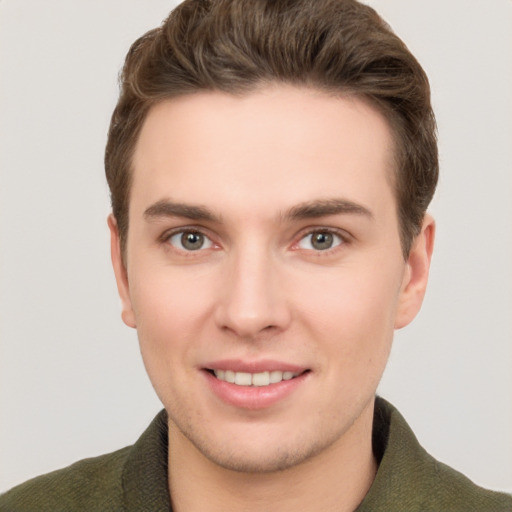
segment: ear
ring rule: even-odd
[[[423,222],[421,231],[414,240],[407,261],[401,288],[397,312],[395,320],[395,329],[399,329],[409,324],[415,317],[421,308],[427,285],[430,266],[434,243],[435,233],[435,221],[430,215],[426,214]]]
[[[111,237],[111,258],[117,284],[118,292],[121,300],[122,308],[121,316],[124,323],[128,326],[134,328],[136,327],[135,316],[132,306],[129,291],[129,285],[127,271],[122,256],[119,232],[116,219],[111,213],[107,219]]]

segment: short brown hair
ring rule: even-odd
[[[106,177],[110,188],[113,212],[118,224],[123,252],[128,232],[128,211],[131,180],[131,162],[140,130],[150,107],[163,100],[204,90],[243,94],[267,83],[283,83],[314,88],[337,94],[350,94],[370,102],[386,117],[394,133],[396,169],[394,180],[403,255],[408,255],[414,237],[419,233],[424,215],[434,193],[438,177],[438,157],[435,119],[431,108],[429,83],[424,71],[405,45],[373,9],[354,0],[186,0],[173,11],[161,26],[148,32],[136,41],[128,52],[122,73],[120,98],[112,116],[105,156]]]

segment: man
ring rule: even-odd
[[[427,78],[414,58],[371,9],[352,1],[221,1],[183,3],[163,25],[135,42],[126,60],[120,100],[113,115],[106,154],[106,172],[112,196],[113,215],[109,218],[113,263],[126,324],[137,329],[146,368],[165,409],[134,446],[40,478],[5,494],[0,504],[6,510],[169,510],[321,510],[510,510],[511,498],[481,489],[425,454],[395,408],[374,396],[390,350],[394,330],[407,325],[418,312],[425,292],[434,237],[434,222],[426,212],[437,181],[437,151]]]

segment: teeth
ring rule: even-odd
[[[243,386],[250,386],[252,383],[252,376],[250,373],[240,372],[236,372],[235,375],[235,384]]]
[[[254,386],[258,387],[269,386],[267,385],[278,383],[284,380],[289,380],[299,375],[300,374],[288,371],[273,371],[269,372],[267,371],[259,373],[238,372],[234,372],[230,370],[214,370],[215,376],[220,380],[242,386]]]
[[[269,372],[263,372],[261,373],[257,373],[252,375],[252,385],[255,386],[268,386],[270,383],[270,377]]]
[[[277,383],[283,380],[283,372],[279,371],[272,371],[269,376],[270,382],[271,383]]]

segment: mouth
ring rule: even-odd
[[[309,371],[308,369],[302,372],[282,371],[278,370],[257,372],[258,373],[242,372],[237,372],[232,370],[212,369],[206,370],[218,379],[218,380],[239,386],[252,387],[264,387],[279,383],[283,381],[288,381],[298,377],[303,374]]]
[[[241,410],[262,410],[284,402],[287,398],[293,396],[306,386],[306,382],[310,381],[311,368],[291,364],[281,361],[270,360],[246,361],[232,359],[234,360],[221,360],[209,362],[202,370],[210,390],[224,402]]]

